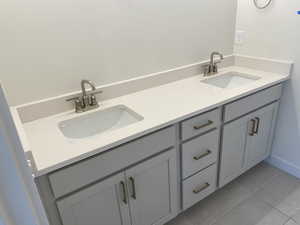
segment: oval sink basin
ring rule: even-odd
[[[215,77],[214,77],[203,80],[201,82],[221,88],[228,89],[229,89],[241,86],[250,83],[259,79],[261,78],[256,76],[245,74],[243,74],[235,72],[229,72]]]
[[[117,105],[119,106],[112,107],[104,110],[100,110],[95,112],[84,115],[71,119],[60,122],[58,125],[59,128],[64,135],[64,136],[68,138],[72,138],[76,139],[89,137],[95,135],[106,132],[118,129],[129,125],[137,122],[143,120],[143,117],[133,111],[127,107],[122,105]]]

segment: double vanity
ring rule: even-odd
[[[209,77],[195,76],[105,101],[96,109],[80,114],[65,112],[22,124],[28,141],[35,180],[51,225],[162,225],[236,178],[266,158],[270,155],[279,104],[282,93],[282,82],[288,79],[288,74],[272,73],[239,66],[230,66],[221,70],[218,74]]]

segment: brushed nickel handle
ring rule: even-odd
[[[75,101],[80,99],[80,97],[78,95],[77,97],[73,97],[65,100],[68,102],[71,101]]]
[[[197,156],[194,156],[193,159],[195,160],[199,160],[211,154],[213,152],[211,150],[207,150],[206,152],[201,155]]]
[[[73,101],[78,100],[82,98],[82,95],[80,95],[66,99],[67,103],[69,101]],[[98,91],[97,90],[88,92],[90,95],[97,95],[102,93],[104,92],[100,90]]]
[[[250,136],[254,136],[255,133],[256,121],[255,119],[251,119],[250,121],[251,125],[250,123],[251,126],[249,134]]]
[[[196,194],[197,194],[203,191],[209,187],[211,185],[209,183],[205,183],[205,184],[196,189],[193,190],[193,193]]]
[[[214,121],[208,120],[208,122],[202,125],[196,126],[194,126],[194,129],[197,130],[201,129],[205,127],[209,126],[213,124],[213,122]]]
[[[256,123],[256,128],[255,126],[254,134],[256,134],[257,135],[259,130],[260,124],[260,118],[259,117],[255,117]]]
[[[124,181],[121,181],[120,183],[122,191],[123,198],[122,202],[123,200],[124,204],[128,204],[128,202],[126,190],[126,186]]]
[[[129,179],[131,183],[132,191],[131,197],[134,199],[136,199],[136,192],[135,183],[135,179],[132,177],[129,178]]]

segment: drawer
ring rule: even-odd
[[[231,120],[248,113],[256,109],[276,100],[280,99],[282,91],[282,85],[280,84],[261,91],[246,97],[240,99],[234,102],[225,105],[225,114],[224,121],[226,122]]]
[[[182,171],[183,179],[199,171],[216,162],[218,158],[219,150],[219,129],[213,131],[194,139],[187,142],[182,145]]]
[[[175,142],[175,128],[172,126],[130,142],[108,151],[89,159],[85,160],[53,173],[49,175],[49,179],[54,195],[56,198],[60,197],[103,178],[114,173],[155,154],[160,152],[173,146]]]
[[[182,140],[185,140],[195,136],[211,129],[214,128],[220,124],[220,120],[221,116],[220,110],[219,108],[212,111],[201,114],[190,119],[186,120],[181,123],[181,126]]]
[[[191,177],[184,181],[183,182],[182,193],[183,191],[183,210],[184,210],[190,207],[206,197],[212,193],[216,190],[217,172],[217,165],[215,164],[206,169]]]

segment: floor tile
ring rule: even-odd
[[[292,219],[298,223],[299,225],[300,223],[300,208],[297,212],[296,211],[292,217]]]
[[[297,190],[300,188],[300,180],[297,178],[282,172],[282,173],[276,176],[274,176],[271,180],[264,184],[262,188],[253,194],[256,196],[256,197],[266,202],[276,208],[279,209],[283,210],[284,212],[288,214],[288,208],[287,206],[285,211],[283,206],[287,205],[287,203],[291,202],[290,197],[293,193],[298,194]],[[285,203],[285,205],[282,204]]]
[[[244,201],[227,214],[219,219],[215,225],[283,225],[288,219],[288,217],[280,212],[280,211],[272,207],[268,204],[252,196]]]
[[[237,183],[238,182],[246,188],[253,192],[254,192],[260,189],[263,185],[269,181],[274,177],[281,174],[282,172],[278,169],[268,164],[263,162],[248,171],[237,179]]]
[[[290,219],[291,220],[286,221],[288,222],[283,225],[298,225],[296,222]]]
[[[251,193],[246,189],[236,182],[232,182],[216,192],[193,207],[188,210],[184,213],[187,219],[191,224],[198,225],[210,225],[216,222],[220,216],[224,215],[236,206],[249,197]]]
[[[300,218],[300,187],[298,187],[286,196],[286,198],[279,203],[276,207],[278,209],[287,215],[291,217],[298,215],[299,215]]]

